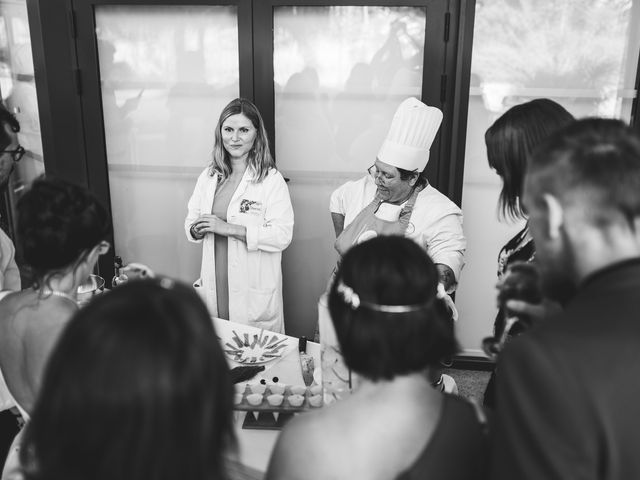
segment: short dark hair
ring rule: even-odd
[[[499,206],[501,214],[505,217],[515,219],[524,217],[524,213],[520,200],[522,193],[528,157],[534,148],[553,132],[572,122],[575,118],[563,107],[552,100],[541,98],[511,107],[491,125],[485,134],[488,161],[491,168],[495,169],[503,183],[499,199]]]
[[[396,167],[399,173],[400,179],[403,181],[408,181],[412,178],[417,175],[416,183],[414,187],[422,186],[422,187],[426,186],[428,182],[424,173],[425,172],[419,172],[416,170],[412,171]]]
[[[548,192],[561,199],[564,203],[577,202],[584,206],[593,224],[605,226],[621,221],[633,226],[634,220],[640,216],[640,135],[622,121],[613,119],[591,118],[577,121],[552,135],[532,153],[526,186],[531,189],[533,201],[540,201],[540,193]]]
[[[235,445],[232,420],[233,390],[228,367],[207,309],[192,287],[165,279],[135,280],[96,297],[71,319],[50,357],[32,417],[25,434],[21,457],[27,480],[86,480],[157,480],[225,478],[223,454]]]
[[[19,123],[13,114],[8,111],[5,106],[0,103],[0,150],[4,150],[11,143],[11,139],[5,131],[4,128],[4,124],[8,125],[13,132],[17,133],[20,131],[20,127]]]
[[[19,199],[17,207],[17,230],[22,242],[22,249],[25,261],[32,270],[37,283],[41,284],[49,275],[63,270],[73,265],[99,243],[107,238],[111,230],[110,221],[106,210],[92,194],[84,188],[58,179],[40,177],[33,182],[31,188]]]
[[[345,362],[355,372],[371,380],[386,379],[421,371],[430,366],[434,366],[443,358],[454,354],[458,349],[447,308],[437,296],[438,274],[435,265],[424,250],[412,240],[399,236],[380,236],[352,247],[343,258],[330,291],[329,300],[329,310]],[[403,313],[389,313],[377,311],[361,306],[354,309],[345,299],[339,288],[341,282],[351,288],[359,297],[361,301],[384,305],[406,305],[425,304],[425,309]]]

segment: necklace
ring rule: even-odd
[[[55,296],[68,299],[68,300],[72,302],[76,305],[78,305],[77,299],[73,297],[73,296],[62,291],[47,289],[40,289],[40,296],[44,297],[51,296]]]

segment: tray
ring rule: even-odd
[[[310,391],[311,387],[307,387],[302,404],[299,406],[293,406],[288,402],[288,398],[291,394],[291,386],[286,386],[283,394],[284,398],[282,405],[276,406],[270,405],[267,400],[267,396],[271,394],[269,386],[267,386],[261,403],[257,405],[251,405],[247,400],[247,395],[251,394],[250,386],[248,384],[243,392],[236,392],[242,395],[242,402],[234,404],[234,410],[256,412],[268,412],[293,413],[311,409],[316,409],[321,407],[322,403],[317,407],[312,406],[309,401],[309,398],[313,396]]]
[[[313,387],[307,387],[304,395],[304,399],[301,405],[295,406],[288,403],[288,398],[291,394],[291,386],[287,385],[283,393],[284,398],[282,404],[278,406],[270,405],[267,400],[267,396],[271,394],[269,386],[266,387],[261,404],[253,405],[249,404],[246,397],[252,393],[248,383],[243,392],[235,392],[239,395],[242,395],[242,401],[233,405],[235,410],[247,412],[242,425],[242,429],[274,430],[278,430],[283,428],[287,421],[291,419],[297,412],[319,408],[322,406],[322,402],[319,406],[315,407],[310,403],[309,399],[313,396],[310,390]]]

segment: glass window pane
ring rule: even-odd
[[[96,10],[96,24],[107,154],[116,251],[127,262],[135,261],[147,264],[157,271],[189,281],[196,279],[201,251],[188,244],[182,229],[188,199],[194,187],[197,176],[208,163],[213,144],[213,133],[219,113],[228,102],[239,95],[239,69],[237,7],[232,6],[100,6]]]
[[[293,170],[361,172],[374,161],[396,107],[407,96],[421,96],[426,14],[426,9],[419,7],[287,7],[274,8],[274,65],[276,126],[276,158],[280,168]]]
[[[495,293],[492,280],[496,275],[496,260],[500,248],[522,225],[499,223],[497,216],[497,200],[501,185],[499,177],[488,167],[484,137],[485,130],[511,106],[536,98],[547,97],[560,103],[577,117],[594,116],[616,117],[629,121],[632,101],[636,94],[634,87],[640,44],[640,2],[629,0],[606,2],[596,0],[576,1],[556,0],[545,2],[530,0],[478,0],[476,7],[463,191],[463,209],[468,246],[465,269],[456,299],[460,314],[461,343],[469,352],[480,355],[479,345],[482,338],[491,332],[495,313]]]
[[[0,89],[5,107],[15,115],[21,127],[18,137],[20,144],[26,149],[26,153],[17,165],[11,180],[10,191],[15,197],[11,203],[15,205],[15,201],[33,180],[44,172],[43,152],[36,90],[34,69],[26,4],[25,0],[10,2],[0,1],[0,63]]]
[[[283,258],[285,317],[292,334],[307,335],[316,327],[318,299],[327,286],[327,280],[335,264],[334,235],[329,212],[329,196],[334,189],[346,181],[363,175],[374,162],[397,105],[409,96],[421,97],[422,87],[426,9],[421,7],[321,6],[285,7],[274,8],[275,148],[277,165],[290,179],[289,188],[296,216],[294,239]]]

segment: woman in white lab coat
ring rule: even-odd
[[[281,254],[292,240],[294,217],[287,186],[283,177],[277,170],[270,153],[263,121],[255,105],[244,99],[235,99],[223,109],[216,127],[212,162],[200,175],[188,204],[188,213],[184,223],[188,240],[203,243],[203,252],[200,277],[194,284],[205,300],[211,315],[279,332],[284,332],[282,292]]]

